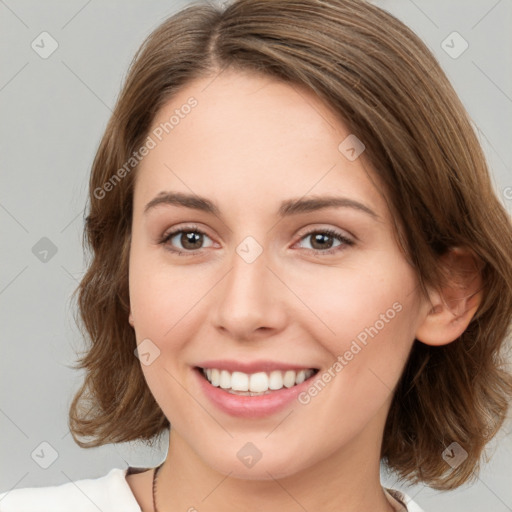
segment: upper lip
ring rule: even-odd
[[[276,370],[293,370],[295,371],[311,369],[317,369],[312,366],[308,365],[297,364],[281,362],[269,360],[259,360],[247,362],[231,360],[210,360],[206,361],[200,362],[195,366],[205,369],[212,368],[229,371],[231,373],[237,371],[249,374],[260,372],[268,372]]]

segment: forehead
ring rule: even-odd
[[[197,80],[184,87],[164,105],[156,115],[149,133],[156,145],[143,159],[138,170],[136,196],[148,199],[165,190],[175,190],[223,199],[262,206],[266,199],[337,193],[357,199],[371,201],[376,209],[383,206],[381,197],[374,184],[376,178],[363,154],[355,160],[349,160],[343,150],[353,136],[336,114],[310,90],[255,73],[226,70],[218,75]]]

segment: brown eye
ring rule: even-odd
[[[351,239],[336,231],[328,229],[320,230],[311,231],[303,236],[300,240],[310,239],[311,250],[322,255],[325,254],[331,254],[342,250],[348,246],[354,245],[354,243]],[[335,240],[341,242],[337,245],[333,245]]]
[[[198,251],[204,248],[204,243],[205,237],[209,239],[209,237],[203,232],[198,229],[192,228],[185,228],[183,229],[175,230],[165,235],[160,242],[161,244],[165,245],[167,249],[178,254],[182,254],[191,253],[191,255],[196,251]]]

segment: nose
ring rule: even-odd
[[[237,341],[247,341],[264,338],[274,335],[284,329],[287,321],[287,316],[285,304],[287,288],[273,269],[268,266],[269,262],[265,251],[257,257],[254,261],[250,262],[242,257],[235,251],[233,255],[231,268],[217,288],[217,306],[215,310],[214,317],[216,328],[223,331],[223,336],[227,334]]]

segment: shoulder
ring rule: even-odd
[[[54,486],[13,489],[0,494],[0,512],[62,512],[72,510],[76,512],[96,512],[100,509],[104,512],[142,512],[126,480],[127,469],[114,468],[107,474],[99,478],[77,480]]]
[[[389,488],[384,488],[386,492],[394,498],[403,508],[396,508],[396,512],[425,512],[418,504],[413,501],[411,497],[401,491],[395,489]],[[396,504],[392,503],[394,506]]]

